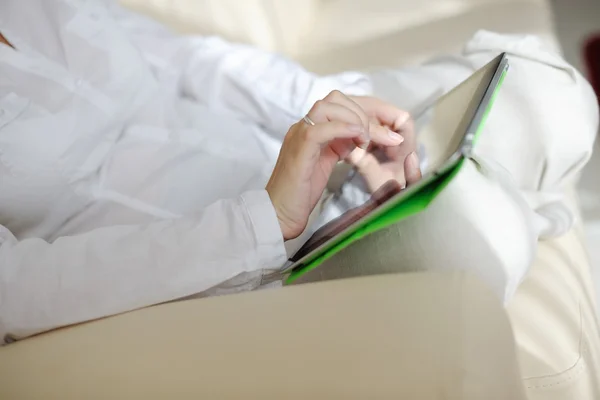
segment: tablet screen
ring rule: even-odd
[[[418,142],[423,147],[427,162],[422,172],[424,176],[439,170],[460,148],[466,134],[475,132],[466,132],[478,109],[497,68],[499,60],[495,60],[476,72],[458,86],[440,98],[420,115],[415,115],[415,128]]]
[[[477,113],[487,89],[501,61],[500,56],[476,72],[465,81],[430,105],[424,105],[423,110],[414,114],[416,134],[419,144],[423,146],[427,162],[422,170],[424,180],[430,178],[447,164],[454,154],[459,152],[466,136],[476,132],[468,132],[469,128]],[[294,262],[299,260],[324,244],[356,222],[368,215],[404,190],[396,180],[390,180],[373,193],[367,202],[345,213],[318,229],[290,260]],[[385,157],[379,153],[378,158]]]

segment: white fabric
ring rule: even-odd
[[[172,35],[157,24],[127,12],[108,1],[12,0],[0,2],[0,31],[17,50],[0,44],[0,221],[2,225],[0,255],[0,337],[19,338],[62,325],[92,319],[198,293],[236,276],[221,292],[253,289],[259,285],[263,269],[277,268],[287,260],[277,220],[264,187],[278,153],[278,141],[315,101],[336,87],[360,94],[368,91],[368,82],[360,73],[319,79],[286,59],[248,47],[230,44],[217,38],[183,37]]]
[[[277,269],[285,260],[285,251],[278,225],[264,186],[275,159],[280,141],[290,124],[300,118],[316,100],[335,88],[357,95],[371,92],[370,77],[355,72],[319,78],[282,57],[212,38],[174,36],[150,21],[127,13],[109,1],[11,0],[0,3],[0,31],[17,50],[0,45],[0,216],[2,244],[0,248],[0,337],[19,338],[64,325],[96,318],[211,290],[206,295],[257,288],[264,270]],[[452,85],[462,78],[449,69],[446,84]],[[360,198],[355,189],[350,198]]]

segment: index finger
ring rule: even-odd
[[[351,98],[338,90],[332,90],[324,99],[324,100],[333,102],[342,105],[355,112],[359,117],[365,129],[365,135],[358,140],[357,143],[358,147],[367,148],[369,144],[370,139],[369,124],[369,119],[365,111],[360,105]]]
[[[417,149],[417,143],[414,122],[412,119],[409,119],[402,127],[399,132],[404,139],[402,146],[394,147],[388,147],[384,150],[387,157],[388,157],[392,160],[399,160],[404,157],[409,153]]]
[[[351,97],[346,95],[338,90],[333,90],[323,99],[330,101],[339,103],[354,111],[360,118],[364,127],[368,132],[369,124],[369,119],[364,109],[355,101]]]

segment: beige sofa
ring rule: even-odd
[[[0,398],[238,398],[402,398],[437,399],[600,399],[600,337],[588,260],[579,219],[576,227],[562,238],[540,243],[536,263],[506,310],[507,316],[479,285],[462,276],[404,275],[324,283],[222,298],[168,304],[48,334],[0,349]],[[126,0],[127,4],[157,17],[185,32],[214,33],[286,54],[318,72],[327,73],[345,69],[363,69],[417,62],[437,53],[456,50],[480,27],[505,32],[537,33],[555,46],[550,9],[544,0],[368,0],[303,0]]]
[[[336,281],[162,305],[47,334],[10,345],[0,351],[0,399],[59,399],[64,400],[97,399],[305,399],[388,399],[525,400],[509,320],[495,296],[467,276],[457,273],[443,275],[411,274]]]

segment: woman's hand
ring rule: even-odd
[[[414,151],[405,156],[403,149],[393,149],[393,151],[383,150],[383,157],[378,157],[374,152],[365,150],[359,148],[354,151],[346,158],[347,162],[355,166],[357,170],[366,181],[369,191],[373,193],[380,189],[384,184],[393,179],[399,183],[401,188],[416,183],[422,178],[419,159]]]
[[[302,233],[307,224],[309,216],[319,200],[337,162],[347,158],[351,152],[360,147],[366,147],[369,142],[384,147],[398,147],[404,140],[401,135],[380,125],[370,124],[370,119],[361,106],[351,99],[338,91],[333,91],[322,100],[318,101],[307,114],[308,121],[302,120],[291,127],[285,138],[274,170],[266,188],[276,211],[280,226],[285,240],[293,239]]]
[[[356,149],[345,160],[355,166],[367,183],[370,191],[374,192],[391,179],[397,180],[402,187],[416,182],[422,178],[418,158],[416,154],[417,144],[413,121],[409,113],[379,99],[372,97],[350,97],[364,110],[371,122],[371,126],[382,125],[402,135],[405,141],[399,146],[389,147],[381,149],[372,148],[368,152],[362,149]],[[376,156],[377,150],[381,150],[380,157]]]

